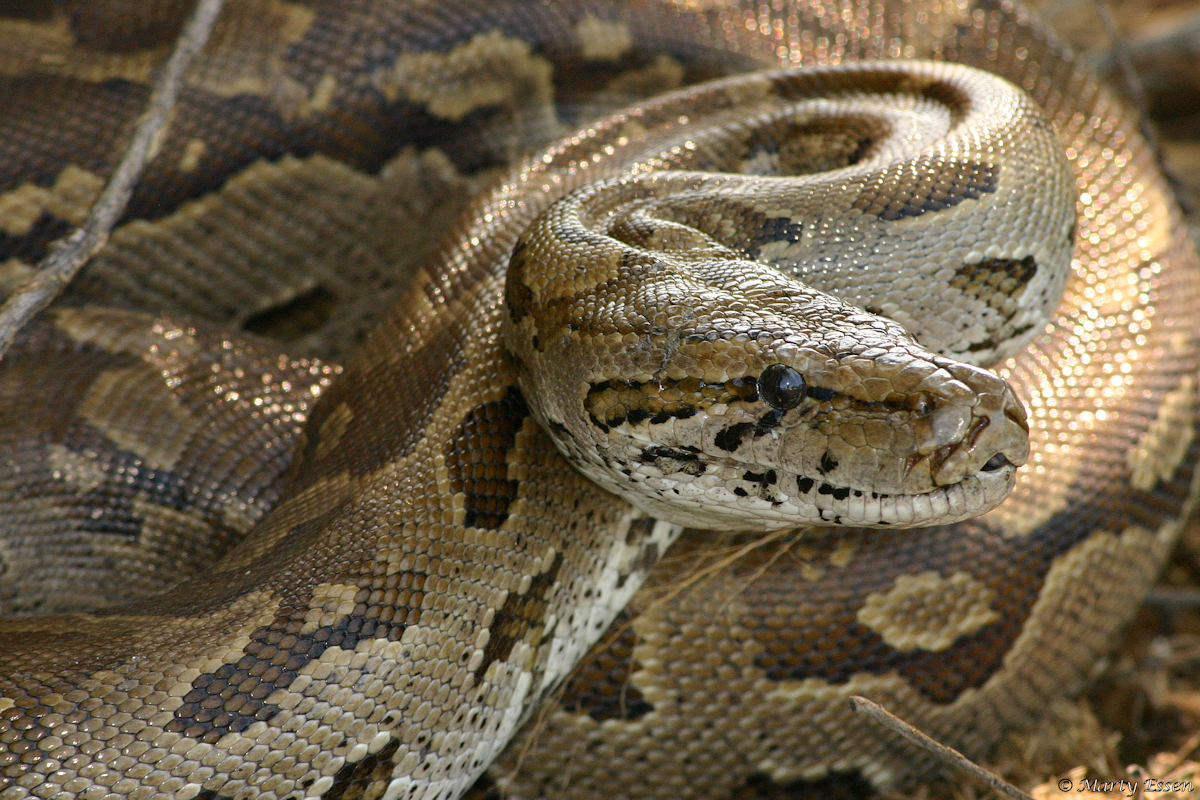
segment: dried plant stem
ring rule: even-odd
[[[49,305],[70,282],[82,266],[106,243],[115,224],[122,214],[145,167],[156,151],[182,86],[185,71],[208,40],[224,0],[199,0],[155,83],[147,104],[121,161],[91,209],[85,222],[69,236],[55,244],[33,274],[8,300],[0,310],[0,359],[6,353],[18,331],[35,315]]]
[[[944,763],[968,774],[987,786],[1017,800],[1034,800],[1031,796],[968,759],[957,751],[938,742],[909,724],[900,719],[877,704],[861,696],[851,696],[849,702],[852,710],[866,715],[883,726],[934,755]]]
[[[1145,600],[1146,604],[1166,609],[1195,609],[1200,608],[1200,588],[1191,587],[1155,586],[1149,591]]]

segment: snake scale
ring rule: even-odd
[[[935,766],[850,712],[845,698],[862,693],[971,755],[1086,681],[1156,574],[1195,496],[1199,271],[1176,208],[1129,110],[1023,9],[1000,0],[906,2],[246,0],[230,2],[118,231],[65,297],[26,331],[0,371],[0,798],[452,798],[476,787],[514,797],[826,797],[908,784]],[[114,163],[187,2],[65,2],[1,6],[0,276],[10,288],[84,213]],[[447,238],[441,230],[474,190],[486,185]],[[407,286],[395,265],[418,263],[441,241]]]

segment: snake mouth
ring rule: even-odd
[[[840,525],[866,527],[922,527],[954,523],[977,516],[999,505],[1011,491],[1015,483],[1016,467],[1002,454],[995,454],[980,471],[954,483],[915,493],[886,493],[835,486],[825,481],[815,481],[802,477],[797,479],[798,495],[793,503],[806,504],[815,509],[816,518],[810,524]]]
[[[981,468],[981,472],[993,472],[998,471],[1007,466],[1016,467],[1003,453],[995,453]]]
[[[728,459],[714,459],[693,448],[680,448],[652,445],[644,448],[619,471],[625,480],[613,482],[609,469],[590,476],[654,516],[693,528],[735,530],[769,530],[805,525],[904,528],[949,524],[974,517],[999,505],[1013,489],[1017,467],[1005,453],[995,453],[977,470],[952,483],[912,492],[885,492],[836,484],[828,478],[788,473]]]
[[[1015,484],[1015,472],[1028,458],[1028,425],[1023,406],[1004,380],[982,369],[930,356],[908,375],[884,360],[859,365],[859,371],[891,386],[906,386],[921,378],[921,390],[860,398],[846,392],[818,398],[798,389],[785,398],[782,390],[806,383],[796,370],[777,364],[759,374],[757,383],[743,379],[699,387],[714,396],[707,406],[697,402],[680,409],[645,405],[667,392],[655,384],[590,383],[583,409],[599,443],[597,459],[614,479],[592,478],[656,516],[693,527],[735,530],[775,529],[803,525],[839,525],[861,527],[920,527],[955,523],[989,511],[1004,500]],[[769,376],[792,378],[791,383],[769,380]]]

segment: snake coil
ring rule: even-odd
[[[67,296],[31,328],[0,368],[0,644],[0,798],[455,798],[484,779],[510,797],[826,796],[906,784],[934,767],[850,712],[845,698],[861,693],[971,755],[1081,686],[1154,577],[1196,495],[1198,260],[1132,114],[1024,10],[1004,0],[761,4],[739,0],[572,0],[565,2],[245,0],[228,6],[120,228]],[[0,18],[0,74],[7,111],[0,123],[0,241],[6,282],[22,276],[87,211],[145,99],[155,67],[178,28],[179,2],[110,2],[41,5]],[[431,235],[483,187],[447,238]],[[714,495],[729,509],[715,522],[701,510]],[[993,138],[958,124],[981,114]]]

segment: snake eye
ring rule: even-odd
[[[799,405],[806,393],[806,383],[802,375],[791,367],[781,364],[773,364],[768,366],[760,373],[757,384],[758,394],[773,408],[780,411],[792,409]]]

